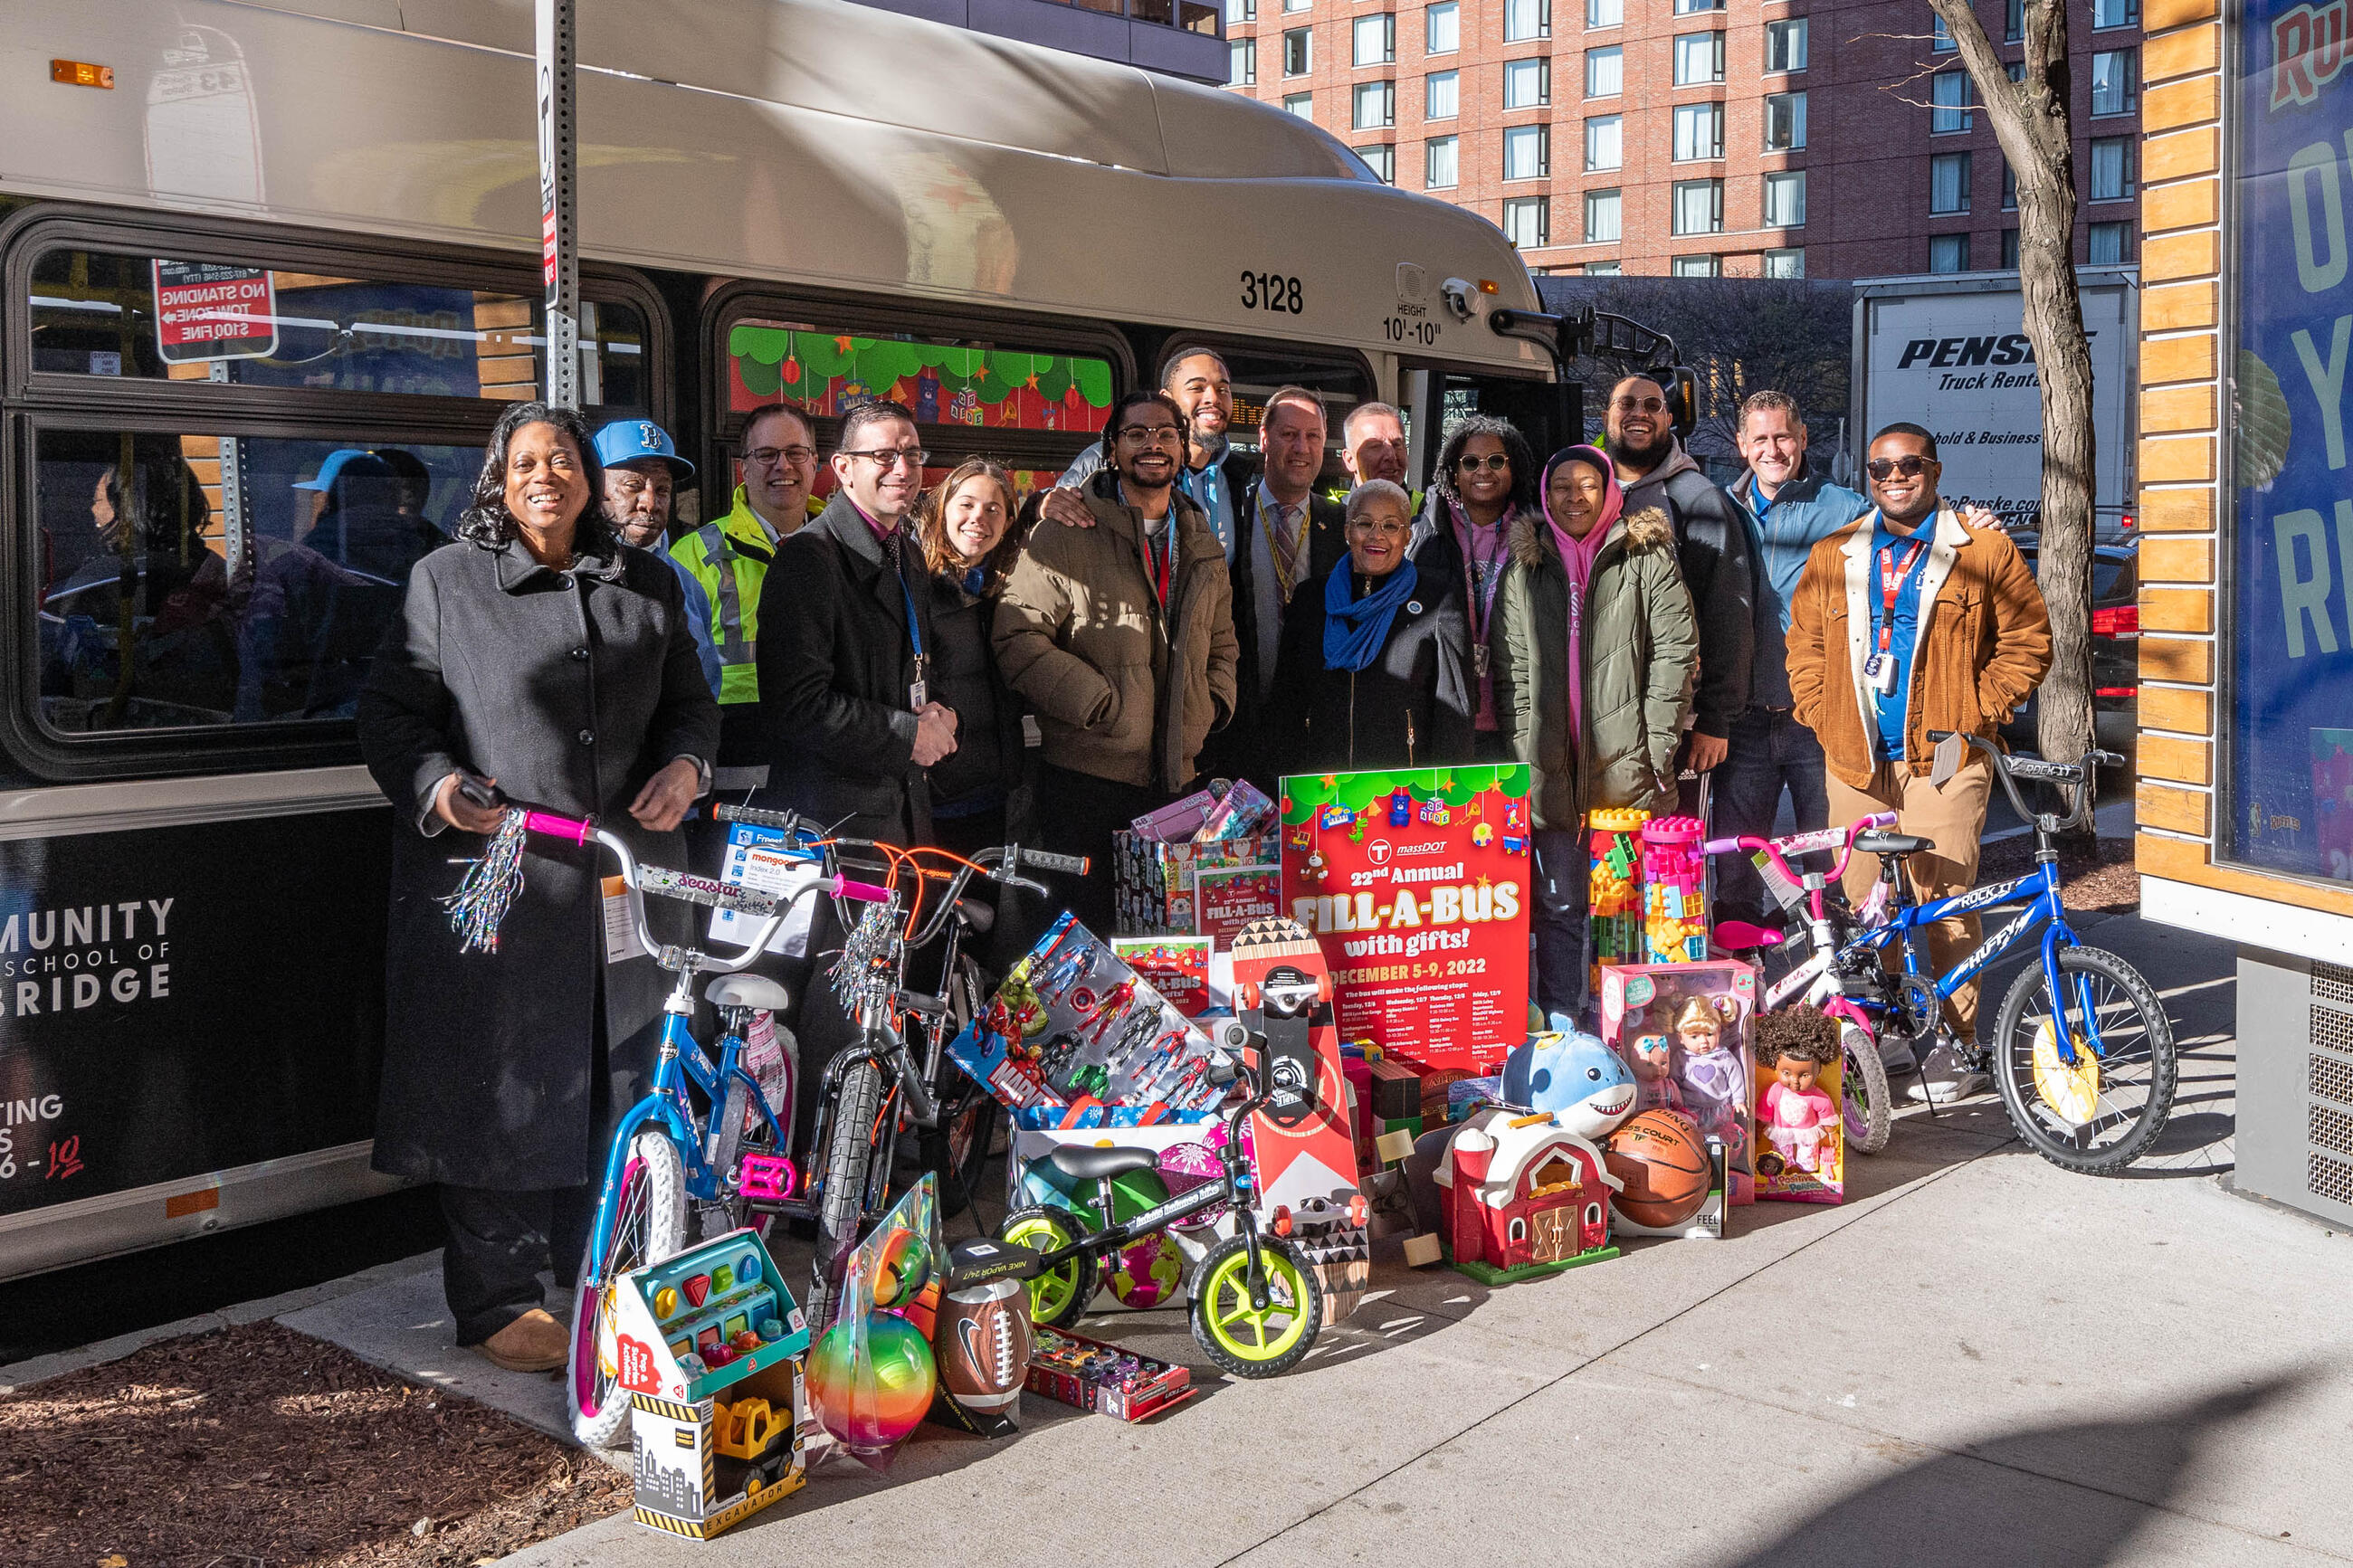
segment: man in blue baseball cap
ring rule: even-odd
[[[694,479],[694,466],[678,456],[671,436],[649,419],[622,419],[607,425],[596,434],[594,445],[604,469],[606,507],[628,544],[660,551],[670,520],[675,488]]]

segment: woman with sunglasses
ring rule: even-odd
[[[1451,426],[1444,441],[1431,488],[1430,514],[1414,559],[1424,575],[1461,584],[1464,626],[1463,657],[1472,670],[1475,758],[1483,761],[1502,761],[1508,753],[1507,740],[1498,718],[1491,668],[1493,616],[1497,593],[1509,559],[1514,521],[1537,512],[1536,462],[1525,437],[1507,420],[1474,414]]]
[[[1472,761],[1472,672],[1464,653],[1468,639],[1461,588],[1448,573],[1422,574],[1407,554],[1412,532],[1410,500],[1403,488],[1378,479],[1356,486],[1344,504],[1348,557],[1326,575],[1303,585],[1285,622],[1265,734],[1282,773],[1452,765]]]

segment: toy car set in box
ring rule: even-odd
[[[1027,1375],[1029,1390],[1068,1405],[1133,1424],[1190,1398],[1196,1392],[1187,1367],[1143,1356],[1116,1345],[1059,1330],[1039,1327]]]

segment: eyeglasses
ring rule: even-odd
[[[1154,445],[1168,445],[1181,442],[1182,433],[1181,427],[1172,425],[1149,426],[1139,425],[1128,425],[1117,428],[1116,435],[1119,439],[1135,443],[1146,443]]]
[[[1643,413],[1659,414],[1665,412],[1666,404],[1657,397],[1639,399],[1630,397],[1621,397],[1613,401],[1610,405],[1613,410],[1621,414]]]
[[[839,456],[850,458],[867,458],[875,461],[880,469],[887,471],[903,462],[921,468],[930,457],[928,450],[918,447],[841,451]]]
[[[1346,526],[1350,532],[1379,537],[1399,538],[1409,535],[1412,525],[1404,521],[1392,520],[1376,521],[1360,518],[1349,521]]]
[[[797,468],[813,465],[818,455],[814,448],[805,446],[794,446],[783,447],[763,447],[747,450],[741,455],[744,466],[769,468],[787,464]]]
[[[1893,459],[1871,459],[1865,466],[1871,479],[1883,481],[1898,475],[1907,479],[1919,477],[1934,461],[1916,455],[1907,455]]]
[[[1465,471],[1476,471],[1482,469],[1491,472],[1506,472],[1511,466],[1508,454],[1497,453],[1477,456],[1465,453],[1457,458],[1457,467]]]

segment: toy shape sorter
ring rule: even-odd
[[[1679,1110],[1696,1124],[1702,1136],[1723,1142],[1730,1166],[1728,1201],[1735,1205],[1754,1202],[1754,1079],[1749,1047],[1757,999],[1756,970],[1736,959],[1660,964],[1606,964],[1600,970],[1601,1035],[1641,1081],[1661,1083],[1653,1075],[1663,1050],[1670,1092],[1643,1105]]]
[[[1450,1261],[1457,1270],[1490,1286],[1523,1280],[1619,1256],[1610,1240],[1610,1200],[1620,1182],[1608,1172],[1602,1152],[1592,1141],[1568,1130],[1558,1113],[1519,1115],[1492,1110],[1476,1112],[1454,1132],[1433,1174],[1442,1197],[1443,1232]]]
[[[742,1228],[621,1277],[603,1309],[612,1314],[617,1384],[631,1399],[636,1521],[665,1533],[706,1540],[798,1489],[803,1484],[807,1408],[800,1359],[810,1344],[807,1323],[755,1231]]]
[[[1756,1196],[1760,1199],[1826,1204],[1843,1202],[1842,1022],[1810,1006],[1797,1006],[1767,1015],[1757,1023],[1755,1052],[1757,1074],[1755,1143]]]

